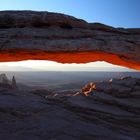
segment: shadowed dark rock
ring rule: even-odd
[[[96,140],[136,140],[140,139],[140,101],[139,103],[140,95],[140,79],[136,78],[128,77],[126,78],[117,79],[113,79],[110,81],[104,81],[108,87],[115,88],[116,92],[112,94],[104,87],[99,83],[101,82],[96,82],[96,89],[92,90],[87,96],[85,96],[79,92],[79,94],[76,94],[70,90],[60,93],[54,93],[49,90],[39,89],[30,89],[9,90],[8,89],[4,90],[0,88],[0,118],[1,122],[0,129],[0,139],[8,140],[23,139],[35,139],[39,140],[50,139],[56,140],[60,139],[77,140],[83,139]],[[86,85],[86,88],[89,88],[93,86],[92,82],[91,84]],[[131,90],[129,93],[123,89],[128,88],[128,86]]]

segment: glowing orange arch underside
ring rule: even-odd
[[[95,51],[91,52],[50,52],[38,50],[9,50],[5,51],[0,51],[0,62],[5,62],[29,60],[46,60],[55,61],[61,63],[85,63],[97,61],[105,61],[109,63],[134,69],[139,70],[140,70],[140,65],[137,63],[129,61],[122,59],[118,56],[110,53],[100,52]]]

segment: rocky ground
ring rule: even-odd
[[[35,90],[30,90],[12,89],[0,88],[0,139],[7,140],[61,140],[103,140],[139,140],[140,138],[140,79],[129,77],[118,79],[112,79],[108,81],[96,82],[94,88],[91,89],[87,95],[83,94],[83,89],[78,91],[66,91],[62,93],[54,93],[50,91],[41,89]]]

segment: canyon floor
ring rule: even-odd
[[[95,83],[97,89],[92,89],[86,97],[82,92],[82,90],[77,88],[73,89],[63,90],[57,92],[49,89],[37,88],[28,88],[22,85],[19,85],[18,89],[9,89],[0,87],[0,139],[7,140],[73,140],[135,140],[139,140],[140,138],[140,78],[128,77],[123,78],[114,78],[110,80],[100,81]]]

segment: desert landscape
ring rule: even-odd
[[[31,0],[5,0],[0,2],[0,140],[140,140],[140,21],[140,0],[82,0],[47,0],[41,0],[37,1]]]
[[[98,140],[138,140],[140,137],[139,131],[140,125],[140,73],[138,72],[5,72],[0,75],[0,139],[8,139],[13,140],[17,139],[24,140],[32,139],[37,140],[42,140],[46,139],[51,140],[60,140],[64,139],[73,140],[83,140],[87,139],[90,140],[94,138]],[[14,76],[14,83],[13,80],[13,74]],[[13,82],[15,86],[12,86]]]

